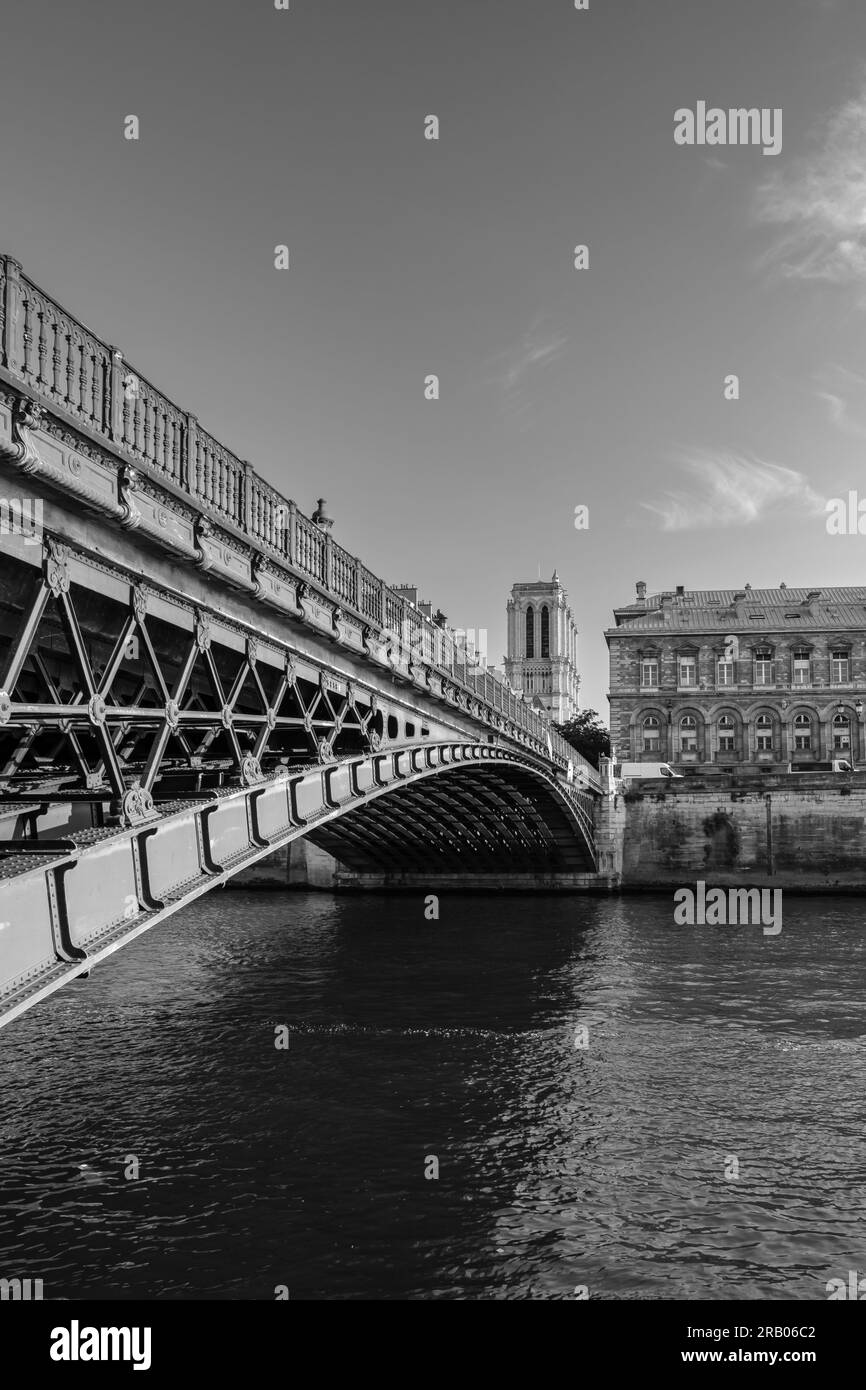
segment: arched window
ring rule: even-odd
[[[680,722],[680,738],[681,750],[684,752],[692,752],[697,751],[697,722],[695,717],[691,715],[684,715]]]
[[[850,750],[851,743],[850,732],[850,722],[848,716],[844,714],[837,714],[833,720],[833,746],[834,750],[846,751]]]
[[[550,657],[549,624],[549,609],[547,605],[541,607],[541,658]]]
[[[652,752],[657,754],[659,747],[659,721],[657,717],[653,716],[647,716],[643,721],[643,751],[647,753]]]
[[[526,615],[526,645],[525,656],[528,658],[534,658],[534,610],[531,605],[527,608]]]
[[[808,714],[802,713],[795,716],[793,721],[794,731],[794,745],[796,750],[810,750],[812,745],[812,721]]]
[[[756,751],[771,751],[773,746],[773,739],[772,718],[767,714],[762,714],[757,717],[755,722],[756,738]]]
[[[735,744],[735,722],[733,716],[725,714],[719,717],[718,724],[719,752],[733,752]]]

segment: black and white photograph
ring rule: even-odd
[[[226,1372],[232,1329],[246,1328],[246,1374],[298,1329],[297,1302],[573,1302],[567,1332],[632,1372],[716,1363],[807,1364],[826,1377],[854,1322],[825,1304],[866,1299],[866,2],[845,0],[3,0],[0,40],[0,1327],[26,1330],[26,1365],[45,1374]],[[176,1340],[183,1327],[211,1329],[207,1364]]]

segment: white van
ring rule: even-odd
[[[682,779],[683,775],[675,771],[668,762],[625,762],[615,767],[615,776],[621,778],[638,778],[642,779],[655,778],[678,778]]]

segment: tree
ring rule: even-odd
[[[570,744],[597,769],[601,755],[609,755],[611,746],[609,732],[605,727],[596,711],[589,709],[580,712],[571,719],[556,727],[563,738]]]

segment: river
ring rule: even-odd
[[[442,896],[439,921],[425,919],[424,897],[216,891],[146,935],[0,1032],[2,1079],[0,1277],[42,1278],[45,1298],[132,1298],[309,1299],[825,1299],[827,1280],[866,1270],[866,951],[863,899],[785,898],[784,929],[773,937],[754,927],[675,927],[670,897]]]

